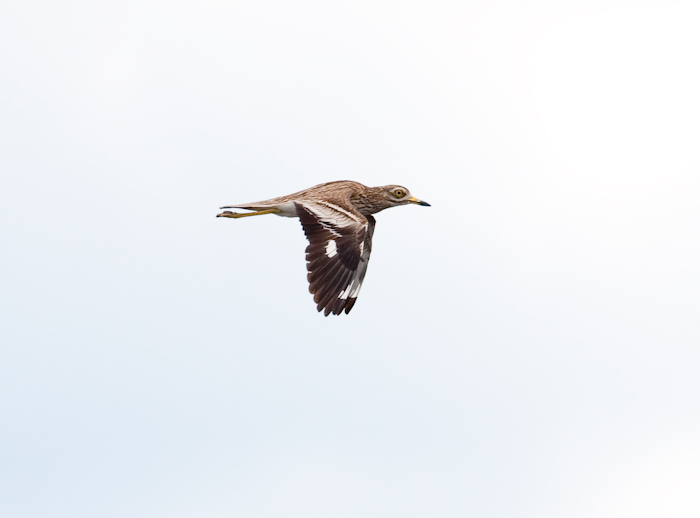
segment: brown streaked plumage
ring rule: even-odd
[[[238,218],[266,214],[299,218],[309,243],[306,252],[309,288],[314,297],[318,311],[324,311],[325,316],[332,314],[349,313],[355,303],[365,275],[370,254],[375,221],[372,215],[387,208],[411,203],[426,206],[430,205],[411,196],[406,188],[396,185],[377,187],[367,187],[354,181],[337,181],[321,184],[293,194],[258,202],[228,205],[221,209],[238,208],[255,211],[248,213],[237,213],[225,211],[216,217]]]

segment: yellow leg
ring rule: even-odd
[[[267,209],[259,211],[252,212],[246,213],[237,213],[229,211],[226,211],[217,215],[217,217],[240,218],[244,217],[260,215],[269,214],[273,214],[281,212],[280,209],[274,208],[270,208],[272,209]]]

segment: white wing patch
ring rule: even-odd
[[[341,292],[338,296],[339,299],[347,299],[348,297],[353,298],[357,298],[359,292],[362,285],[362,281],[355,277],[347,288]],[[358,286],[354,287],[355,283]]]
[[[327,257],[331,258],[338,254],[337,249],[336,241],[334,240],[329,240],[326,246],[325,250]]]
[[[319,200],[319,201],[315,202],[338,212],[344,215],[349,218],[353,221],[357,223],[362,224],[363,220],[356,215],[337,205],[326,201]]]
[[[339,295],[338,296],[339,299],[346,299],[349,297],[351,289],[353,285],[354,281],[354,278],[353,280],[350,284],[345,290],[341,291]]]

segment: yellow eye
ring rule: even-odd
[[[398,198],[401,198],[405,196],[406,194],[407,193],[403,190],[401,189],[397,189],[394,191],[394,195]]]

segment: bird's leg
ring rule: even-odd
[[[225,211],[217,215],[217,217],[238,218],[268,214],[273,214],[280,213],[282,210],[275,208],[268,209],[246,213],[237,213],[229,211]]]

